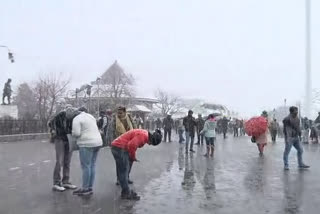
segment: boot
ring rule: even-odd
[[[207,153],[203,155],[206,157],[208,157],[210,153],[210,146],[207,146]]]
[[[214,146],[211,146],[211,155],[210,153],[211,157],[212,157],[214,153]]]

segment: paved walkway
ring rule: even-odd
[[[99,154],[97,166],[97,177],[93,196],[89,198],[81,198],[72,195],[72,192],[57,193],[51,191],[53,165],[54,167],[54,146],[46,142],[24,142],[5,144],[0,144],[0,213],[9,214],[66,214],[106,213],[111,214],[121,213],[126,214],[145,214],[175,213],[179,214],[208,213],[258,213],[295,213],[318,214],[320,209],[320,171],[319,167],[320,149],[319,145],[306,145],[304,157],[306,163],[311,165],[312,169],[302,171],[297,169],[296,156],[296,151],[293,149],[290,155],[290,171],[284,172],[282,162],[283,142],[268,145],[263,157],[259,156],[256,146],[247,137],[235,138],[231,137],[226,140],[218,138],[215,155],[212,159],[203,157],[205,147],[196,146],[197,153],[185,155],[184,146],[177,143],[164,143],[157,147],[146,146],[138,151],[138,158],[141,162],[134,165],[132,176],[135,183],[133,188],[142,196],[140,202],[124,201],[119,200],[120,188],[115,185],[115,170],[114,161],[109,149],[103,149]],[[81,172],[77,151],[72,159],[72,181],[76,184],[81,184]]]

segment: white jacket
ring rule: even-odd
[[[81,147],[95,147],[102,146],[102,140],[101,135],[98,129],[96,121],[94,117],[88,113],[82,112],[77,116],[73,119],[72,128],[72,136],[76,138],[78,146]]]

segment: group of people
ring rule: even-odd
[[[284,118],[283,123],[283,131],[285,143],[285,147],[283,155],[284,169],[289,171],[289,166],[288,157],[290,153],[292,146],[297,150],[298,165],[300,169],[306,169],[311,167],[307,165],[303,162],[302,153],[303,155],[303,149],[301,143],[302,137],[301,122],[298,116],[298,108],[294,106],[289,108],[289,112],[290,112],[288,116]],[[276,119],[269,123],[268,120],[268,114],[264,110],[261,116],[265,118],[268,123],[268,127],[265,132],[258,136],[252,136],[252,142],[257,144],[258,150],[261,156],[263,155],[264,149],[268,142],[268,136],[271,131],[271,137],[273,142],[275,142],[278,129],[279,129],[279,125]]]
[[[131,200],[140,200],[140,196],[129,188],[129,184],[134,183],[128,178],[134,161],[138,161],[135,154],[137,149],[142,147],[146,144],[153,145],[157,145],[161,143],[162,139],[162,134],[160,130],[157,130],[152,133],[146,130],[140,129],[136,129],[136,125],[130,115],[126,113],[126,108],[121,106],[117,108],[117,113],[112,115],[112,111],[100,112],[100,116],[97,121],[85,108],[77,109],[67,105],[66,108],[58,113],[50,120],[49,125],[52,141],[55,145],[56,157],[56,163],[53,175],[53,190],[62,192],[68,189],[76,190],[72,194],[80,196],[87,196],[93,194],[93,186],[95,178],[95,168],[98,155],[100,148],[107,145],[111,146],[111,150],[116,164],[117,185],[122,187],[121,198]],[[70,182],[70,166],[74,144],[79,150],[80,163],[82,171],[82,187],[79,188]]]
[[[130,173],[134,162],[138,161],[135,154],[137,149],[142,147],[147,144],[156,146],[162,142],[162,134],[159,128],[152,133],[143,129],[137,129],[136,123],[123,106],[118,107],[116,113],[113,114],[111,110],[101,111],[97,120],[83,108],[76,109],[68,105],[66,108],[55,115],[49,122],[50,131],[52,138],[51,142],[55,143],[56,159],[56,163],[53,174],[53,190],[62,192],[68,189],[76,190],[72,194],[80,196],[85,196],[93,194],[93,188],[95,177],[95,170],[97,158],[100,148],[107,145],[111,147],[111,151],[116,164],[116,173],[117,177],[116,184],[121,186],[122,190],[120,198],[132,200],[140,200],[138,194],[130,189],[129,184],[134,183],[130,179]],[[213,114],[211,114],[204,120],[200,114],[197,119],[193,116],[193,111],[189,110],[187,115],[176,125],[170,114],[162,121],[160,128],[164,128],[164,141],[171,141],[171,132],[174,126],[178,126],[179,138],[180,143],[185,142],[185,153],[194,152],[193,147],[196,134],[198,139],[197,144],[201,145],[205,139],[207,149],[205,155],[206,157],[213,156],[215,147],[216,133],[219,128],[225,139],[228,126],[230,121],[225,117],[219,119]],[[284,168],[289,170],[288,157],[292,146],[296,148],[298,152],[298,163],[300,168],[310,168],[303,161],[302,156],[303,150],[301,144],[302,131],[297,107],[290,107],[290,113],[283,121],[283,129],[285,140],[285,148],[283,156]],[[79,150],[80,163],[82,171],[82,187],[78,188],[70,182],[70,166],[74,142]],[[254,139],[261,156],[268,141],[267,135],[271,133],[272,141],[275,142],[279,126],[278,121],[274,120],[269,123],[269,129],[264,133]],[[268,115],[265,110],[262,115],[267,121]],[[241,127],[241,121],[237,126]]]

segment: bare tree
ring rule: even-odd
[[[19,85],[17,91],[17,95],[15,99],[18,107],[19,117],[19,118],[26,119],[31,120],[29,119],[34,119],[37,113],[37,101],[34,93],[31,87],[26,83],[23,83]]]
[[[182,103],[180,97],[169,93],[160,89],[158,89],[157,91],[156,89],[154,96],[158,99],[159,103],[157,104],[156,104],[158,108],[160,108],[162,116],[165,116],[169,114],[173,115],[173,114],[177,113],[181,110],[182,106]]]
[[[36,98],[37,107],[39,118],[44,122],[48,122],[51,117],[54,113],[56,106],[57,103],[59,99],[63,98],[64,95],[67,89],[70,82],[70,78],[66,79],[63,75],[62,73],[50,72],[52,73],[47,73],[39,76],[39,77],[35,85],[34,91]]]
[[[99,80],[99,82],[95,81],[94,84],[100,86],[95,88],[94,95],[98,95],[108,97],[110,97],[112,102],[113,106],[120,104],[121,100],[121,98],[125,97],[128,98],[134,97],[134,87],[135,81],[134,76],[130,74],[125,72],[118,64],[116,60],[107,70],[101,77]]]

